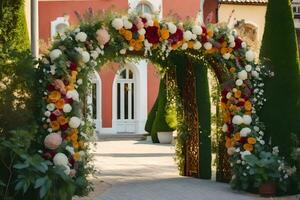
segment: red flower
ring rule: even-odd
[[[45,152],[42,156],[43,158],[47,160],[51,160],[55,155],[56,153],[52,151],[49,151]]]
[[[53,113],[51,113],[50,117],[49,117],[51,121],[56,121],[57,120],[57,116]]]
[[[223,35],[222,37],[218,39],[218,41],[219,43],[223,43],[225,41],[225,37]]]
[[[55,90],[55,87],[51,84],[50,83],[47,87],[47,90],[50,91],[50,92]]]
[[[208,42],[208,39],[206,34],[202,35],[201,34],[201,39],[200,37],[201,43],[205,43]]]
[[[141,18],[143,23],[146,24],[147,23],[147,19],[142,17]]]
[[[67,122],[66,124],[62,125],[60,125],[61,130],[63,131],[67,130],[69,126]]]
[[[241,48],[242,46],[242,42],[243,42],[240,38],[236,38],[235,41],[235,45],[234,49],[236,50]]]
[[[133,32],[134,33],[138,31],[138,29],[136,25],[134,23],[131,29],[130,28],[131,32]]]
[[[202,34],[207,35],[207,31],[206,27],[202,26],[201,25],[202,29]]]
[[[77,71],[77,64],[73,62],[70,64],[70,70],[73,71]]]
[[[70,157],[69,160],[70,165],[71,163],[72,169],[74,167],[75,161],[73,157]]]
[[[152,44],[156,44],[159,43],[159,38],[158,27],[154,26],[148,26],[146,29],[145,37],[148,41],[148,42]]]
[[[177,43],[178,42],[183,40],[183,31],[181,29],[177,28],[177,30],[174,34],[170,35],[169,39],[168,40],[171,45],[173,45]]]
[[[244,144],[245,143],[247,143],[247,137],[241,137],[240,142]]]

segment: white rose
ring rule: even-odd
[[[197,39],[197,35],[196,34],[192,34],[192,39],[195,40]]]
[[[55,104],[51,103],[47,105],[47,110],[52,111],[55,109]]]
[[[131,29],[133,25],[131,22],[126,19],[124,19],[123,22],[124,27],[127,29]]]
[[[192,27],[192,32],[197,35],[201,35],[202,33],[202,27],[197,25],[196,25]]]
[[[67,165],[63,166],[65,167],[64,173],[67,175],[69,175],[71,171],[70,167]]]
[[[58,165],[63,166],[67,166],[69,162],[68,163],[68,159],[66,155],[62,153],[58,153],[54,156],[53,161],[53,162],[57,167]]]
[[[247,127],[243,128],[240,132],[241,137],[246,137],[251,133],[251,129]]]
[[[51,113],[50,111],[47,111],[43,114],[47,117],[50,117]]]
[[[192,39],[192,32],[188,30],[189,31],[185,31],[183,34],[183,37],[185,41],[188,41]]]
[[[70,146],[66,146],[66,148],[65,149],[72,155],[75,153],[74,148]]]
[[[77,82],[78,85],[80,85],[84,82],[83,81],[82,79],[78,79]]]
[[[229,53],[225,53],[223,56],[224,59],[227,60],[231,57],[231,54]]]
[[[79,100],[79,95],[77,91],[75,90],[72,90],[68,91],[66,95],[68,99],[69,98],[72,98],[73,100],[78,102]]]
[[[248,50],[245,55],[247,61],[250,62],[254,61],[255,55],[253,51],[252,50]]]
[[[232,93],[230,92],[229,91],[226,95],[226,98],[229,99],[232,97]]]
[[[237,86],[241,86],[243,83],[244,82],[240,79],[237,79],[235,83]]]
[[[126,49],[121,49],[120,52],[120,54],[124,54],[122,55],[126,54]]]
[[[120,18],[115,18],[112,22],[112,26],[117,30],[121,30],[119,29],[123,28],[123,20]]]
[[[242,124],[243,122],[243,118],[239,115],[235,115],[232,120],[232,123],[238,125]]]
[[[222,132],[224,132],[224,133],[228,131],[228,125],[226,124],[225,123],[222,127]]]
[[[75,117],[71,117],[69,122],[69,126],[72,128],[78,128],[81,124],[81,119],[77,117],[73,116]]]
[[[196,41],[193,46],[194,49],[197,50],[201,48],[202,46],[201,42],[197,41]]]
[[[188,44],[186,43],[184,43],[181,47],[182,50],[186,50],[188,48]]]
[[[62,55],[62,51],[59,49],[56,49],[52,50],[49,54],[49,56],[52,62],[56,59]]]
[[[243,115],[243,123],[247,125],[250,125],[252,121],[252,120],[251,116],[247,115]]]
[[[154,24],[153,20],[151,19],[149,20],[147,20],[147,25],[149,26],[153,26]]]
[[[241,44],[242,48],[246,48],[247,46],[246,42],[242,42]]]
[[[212,44],[210,42],[206,42],[205,44],[204,42],[204,47],[206,50],[210,50],[212,48]]]
[[[85,42],[87,38],[87,34],[83,32],[80,32],[76,34],[75,39],[77,41],[81,42]]]
[[[251,74],[253,77],[258,78],[259,78],[259,73],[256,71],[252,71]]]
[[[67,113],[71,112],[72,108],[70,104],[66,104],[63,106],[63,110],[66,114]]]
[[[252,70],[252,66],[250,65],[246,65],[245,68],[247,72],[250,72]]]
[[[233,35],[229,35],[228,38],[228,42],[231,43],[235,41],[235,39]]]
[[[90,54],[93,59],[96,60],[98,58],[99,54],[97,51],[91,51],[91,54]]]
[[[140,35],[144,35],[146,32],[144,28],[142,28],[138,30],[138,32]]]
[[[238,72],[238,78],[242,80],[246,80],[248,78],[248,74],[246,70],[241,70],[243,71]]]
[[[85,63],[89,62],[90,58],[90,54],[86,51],[84,51],[81,53],[82,59],[82,61]]]
[[[230,48],[234,48],[236,44],[234,43],[236,42],[231,42],[229,45]]]
[[[55,75],[56,71],[56,66],[54,65],[50,65],[50,73],[53,75]]]
[[[233,155],[235,152],[235,148],[233,147],[231,147],[227,149],[228,156],[229,155]]]
[[[176,24],[175,26],[174,24],[170,22],[167,24],[169,32],[172,34],[174,34],[177,30]]]

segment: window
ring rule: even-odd
[[[144,13],[153,14],[153,11],[151,6],[146,2],[140,2],[136,7],[137,14],[138,13],[142,14]]]
[[[65,30],[69,27],[69,20],[68,22],[69,17],[67,15],[63,17],[59,17],[55,19],[57,20],[52,21],[51,24],[51,38],[53,38],[57,36],[57,34],[63,34]]]
[[[291,7],[293,8],[293,12],[295,16],[298,15],[300,15],[300,5],[296,4],[295,4]]]

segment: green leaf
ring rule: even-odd
[[[47,182],[48,177],[40,177],[42,178],[38,178],[35,182],[35,186],[33,187],[36,189],[40,187],[44,184],[45,184],[46,180]]]
[[[15,188],[16,191],[20,191],[21,189],[22,188],[23,188],[25,181],[24,180],[20,180],[16,185]]]
[[[15,164],[14,167],[16,169],[23,169],[29,167],[29,164],[27,163],[18,163],[20,164]]]

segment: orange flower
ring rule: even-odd
[[[247,100],[244,105],[246,110],[249,111],[253,110],[252,109],[252,103],[248,100]]]
[[[188,44],[188,48],[192,49],[194,45],[194,42],[193,41],[189,41]]]
[[[229,148],[233,146],[233,144],[230,138],[228,136],[226,139],[226,143],[225,144],[226,148]]]
[[[160,26],[159,21],[155,19],[153,23],[153,26],[155,26],[159,28]]]
[[[142,42],[141,41],[137,41],[134,46],[134,48],[137,52],[138,51],[142,49]]]
[[[123,28],[119,30],[119,33],[123,35],[124,35],[126,30]]]
[[[80,159],[80,155],[77,151],[74,155],[73,153],[73,157],[75,161],[78,161]]]
[[[247,140],[248,143],[253,145],[254,144],[256,143],[256,139],[252,137],[249,137]]]
[[[134,47],[136,42],[136,40],[135,39],[131,39],[129,43],[130,46]]]
[[[132,32],[128,30],[125,30],[124,36],[127,41],[130,41],[132,38]]]
[[[138,41],[142,41],[140,42],[144,41],[145,37],[144,35],[139,35],[138,40]]]
[[[223,115],[223,119],[225,123],[229,122],[231,120],[230,117],[230,113],[229,112],[225,112]]]
[[[58,101],[61,97],[61,93],[57,91],[52,91],[49,96],[49,98],[50,102],[56,103],[54,102]]]
[[[72,134],[70,137],[70,139],[74,142],[76,142],[78,138],[78,135],[76,134]]]
[[[52,121],[50,124],[51,127],[53,131],[55,131],[59,130],[60,126],[60,124],[56,121]]]
[[[239,99],[240,98],[242,93],[240,92],[242,91],[238,90],[234,93],[235,98]]]
[[[232,67],[228,70],[232,73],[235,73],[236,72],[236,68],[234,67]]]
[[[227,53],[227,49],[228,48],[224,47],[223,48],[222,47],[220,51],[221,53],[222,54],[226,54]]]
[[[66,119],[64,116],[59,116],[57,119],[57,120],[60,125],[64,125],[64,124],[68,123],[67,117]]]
[[[221,47],[224,47],[222,48],[227,47],[227,42],[225,41],[221,44]]]
[[[162,39],[165,40],[167,40],[169,37],[169,33],[168,29],[164,28],[160,30],[160,34]]]
[[[214,33],[213,30],[209,29],[207,31],[208,38],[209,36],[210,38],[213,37]]]
[[[75,86],[74,88],[74,84],[70,83],[67,87],[66,85],[66,89],[67,91],[74,90]]]
[[[227,107],[225,103],[223,102],[221,102],[221,110],[224,111],[228,108]]]
[[[80,148],[79,147],[79,145],[77,141],[74,142],[73,140],[73,147],[76,149]]]
[[[84,148],[85,146],[85,145],[84,141],[79,141],[79,144],[80,148]]]
[[[236,134],[235,132],[234,139],[236,141],[240,141],[241,138],[240,133],[241,132],[237,132]]]
[[[254,145],[250,144],[247,143],[243,145],[243,148],[248,151],[253,151],[253,146]]]
[[[63,108],[65,104],[65,103],[64,99],[59,99],[55,104],[57,109],[63,109]]]

